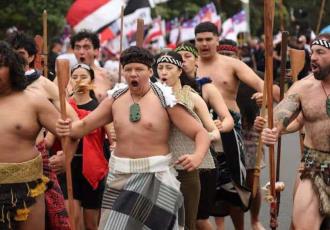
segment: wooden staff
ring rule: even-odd
[[[253,187],[252,192],[253,198],[256,196],[257,192],[260,182],[260,164],[262,159],[263,151],[263,145],[261,137],[261,135],[260,134],[258,140],[257,155],[256,160],[256,164],[254,168],[254,174]],[[266,113],[267,93],[267,81],[266,76],[264,79],[263,96],[262,106],[260,112],[260,116],[265,119]]]
[[[294,49],[290,48],[289,52],[291,67],[291,75],[293,82],[296,82],[298,79],[298,75],[303,68],[305,63],[305,51],[303,50]],[[304,148],[304,141],[302,129],[299,132],[299,136],[301,153],[303,156]]]
[[[34,38],[34,40],[36,44],[37,53],[36,53],[34,61],[34,68],[39,71],[42,71],[43,67],[41,66],[43,66],[42,61],[42,52],[43,44],[43,40],[42,36],[38,35],[37,34]]]
[[[60,59],[56,61],[57,72],[58,84],[60,104],[61,113],[61,117],[64,121],[67,117],[66,106],[66,94],[65,90],[69,80],[69,73],[70,65],[68,60],[62,59]],[[69,204],[69,215],[70,225],[72,230],[76,230],[76,228],[74,218],[74,212],[73,193],[72,182],[71,167],[71,163],[72,157],[69,152],[67,143],[69,142],[68,137],[65,137],[61,139],[61,140],[63,151],[65,155],[66,165],[66,171],[67,189]]]
[[[324,9],[326,0],[322,0],[320,11],[319,16],[318,23],[316,29],[316,34],[319,34],[321,24],[324,12]]]
[[[139,47],[143,47],[144,35],[144,20],[139,18],[138,20],[137,18],[137,24],[136,41],[136,45]]]
[[[122,6],[121,9],[120,24],[120,48],[119,55],[120,53],[121,55],[123,47],[122,49],[122,47],[124,30],[123,32],[124,25],[123,27],[124,21],[124,6]],[[119,84],[121,81],[121,64],[119,60],[119,68],[118,75],[119,73],[118,79]]]
[[[274,11],[274,0],[265,0],[264,9],[264,22],[265,44],[265,67],[267,91],[267,96],[268,118],[268,126],[271,130],[273,127],[273,99],[272,92],[273,92],[272,88],[273,84],[273,33]],[[270,193],[273,198],[269,205],[271,205],[270,210],[270,225],[271,229],[277,229],[277,219],[276,210],[277,208],[275,186],[275,164],[274,149],[274,145],[269,145],[269,166],[270,170],[269,174],[270,176]]]
[[[297,81],[298,80],[298,76],[300,72],[303,68],[305,63],[305,51],[303,50],[301,50],[290,48],[289,53],[290,57],[291,69],[291,74],[293,82]]]
[[[284,31],[285,29],[284,17],[283,8],[283,0],[279,0],[279,9],[280,23],[280,27],[281,31]],[[283,37],[282,38],[283,40]]]
[[[283,31],[282,33],[281,50],[281,56],[280,75],[280,101],[283,99],[284,95],[284,89],[286,73],[287,52],[288,36],[289,35],[287,31]],[[276,170],[276,182],[278,182],[280,177],[280,173],[281,153],[281,136],[279,136],[278,140],[277,151]],[[277,216],[278,216],[280,204],[280,191],[278,191],[277,193],[276,191],[277,203]]]
[[[48,35],[47,16],[48,18],[47,12],[45,9],[43,12],[43,73],[44,77],[48,78],[48,45],[47,41]]]

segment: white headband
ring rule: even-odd
[[[317,40],[315,40],[313,41],[311,46],[315,45],[319,45],[324,47],[330,49],[330,42],[325,40],[319,39]]]
[[[175,65],[179,67],[180,68],[184,67],[183,66],[183,63],[180,61],[168,55],[163,55],[165,56],[161,56],[159,59],[158,57],[157,64],[165,62],[166,63],[170,63]]]

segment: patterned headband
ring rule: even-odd
[[[231,51],[236,53],[238,50],[236,46],[230,45],[219,45],[217,50],[220,51]]]
[[[330,42],[325,40],[319,39],[313,41],[311,46],[315,45],[319,45],[324,47],[330,49]]]
[[[185,51],[192,53],[196,58],[198,55],[196,48],[189,46],[185,45],[181,45],[175,49],[175,52],[184,51]]]
[[[159,57],[157,61],[157,66],[160,63],[165,63],[163,62],[173,64],[179,67],[180,68],[184,67],[183,66],[183,63],[180,61],[168,55],[164,55],[164,56]]]

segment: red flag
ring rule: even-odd
[[[68,12],[66,17],[67,21],[76,32],[83,29],[88,29],[94,31],[96,31],[120,17],[120,9],[123,4],[123,0],[76,0],[71,6]]]

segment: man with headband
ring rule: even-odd
[[[274,145],[282,131],[287,127],[291,120],[301,112],[303,117],[305,126],[304,153],[302,158],[303,168],[300,172],[300,176],[301,180],[298,184],[294,198],[293,211],[293,223],[294,229],[319,229],[324,219],[329,220],[330,214],[330,33],[318,35],[311,44],[311,64],[312,74],[294,84],[289,90],[285,98],[274,110],[274,129],[265,128],[262,133],[262,137],[265,144]],[[325,226],[329,230],[330,226]]]
[[[189,137],[195,141],[195,155],[205,155],[209,146],[209,139],[206,131],[181,105],[176,105],[176,101],[171,89],[159,83],[153,84],[149,79],[153,73],[151,66],[153,62],[153,56],[145,49],[134,46],[125,50],[121,55],[120,59],[123,69],[123,74],[128,85],[120,84],[108,93],[109,97],[103,100],[96,110],[83,119],[72,123],[68,120],[59,120],[57,126],[58,135],[71,137],[77,139],[94,129],[113,121],[117,139],[117,145],[110,159],[110,172],[108,176],[106,188],[103,198],[103,210],[99,229],[112,229],[118,225],[117,229],[160,229],[183,229],[184,218],[178,213],[182,213],[183,198],[179,188],[179,184],[175,177],[171,163],[172,157],[168,145],[171,122]],[[202,159],[197,160],[186,155],[180,163],[184,169],[191,171],[198,167]]]
[[[244,148],[242,148],[241,125],[241,117],[239,108],[236,101],[239,83],[242,81],[259,92],[263,92],[263,82],[246,64],[239,60],[234,58],[222,55],[217,52],[217,48],[219,43],[219,34],[216,25],[210,22],[202,22],[195,27],[195,43],[198,50],[199,56],[197,75],[201,77],[209,77],[222,95],[227,106],[234,120],[235,124],[234,128],[237,136],[237,141],[231,140],[232,144],[237,146],[239,158],[237,159],[242,159],[240,165],[241,165],[240,170],[238,175],[242,174],[240,182],[241,187],[245,194],[249,192],[245,190],[246,182],[246,170],[244,166]],[[251,197],[247,194],[246,196],[241,196],[242,192],[235,192],[240,196],[241,200],[240,205],[234,210],[230,208],[230,211],[234,224],[237,229],[242,229],[244,225],[244,216],[242,210],[246,211],[249,206],[249,199],[244,199],[244,197]],[[252,98],[261,98],[263,94],[259,93]],[[233,191],[237,189],[231,186],[229,190]],[[232,153],[227,151],[227,154],[234,154]]]

